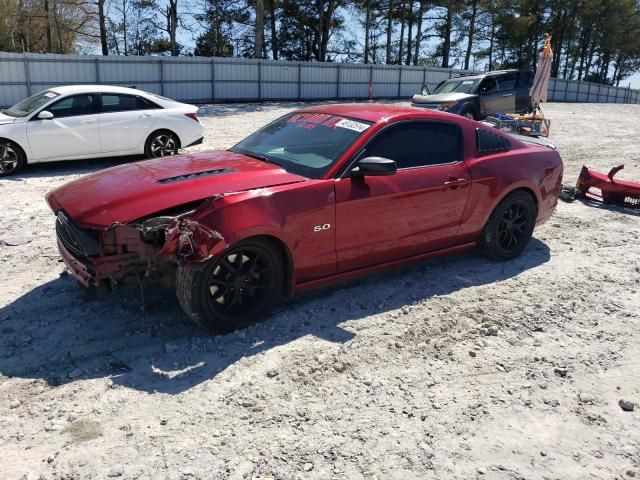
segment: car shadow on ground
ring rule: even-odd
[[[634,216],[640,216],[640,205],[636,208],[608,204],[587,198],[576,198],[575,200],[584,205],[590,207],[598,209],[603,210]]]
[[[146,292],[147,310],[141,311],[136,289],[119,290],[101,300],[83,301],[81,292],[71,277],[64,276],[36,288],[0,309],[0,375],[43,380],[54,386],[80,379],[112,377],[114,383],[141,391],[178,394],[214,377],[241,360],[290,343],[305,336],[313,336],[328,342],[345,343],[356,336],[343,322],[362,321],[367,317],[473,286],[486,285],[514,277],[527,270],[540,266],[550,259],[550,251],[546,244],[534,238],[520,258],[504,263],[491,262],[472,252],[423,263],[362,280],[341,285],[299,297],[283,305],[263,322],[247,329],[223,335],[213,335],[194,326],[181,311],[172,290],[156,289]]]

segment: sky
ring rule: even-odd
[[[640,89],[640,72],[638,72],[631,77],[622,81],[620,86],[627,86],[630,84],[632,89]]]

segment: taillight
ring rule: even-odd
[[[186,116],[197,122],[199,122],[199,119],[196,113],[186,113],[185,116]]]

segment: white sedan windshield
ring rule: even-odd
[[[15,117],[24,117],[30,114],[40,107],[59,95],[52,91],[44,91],[26,99],[3,111],[4,114]]]

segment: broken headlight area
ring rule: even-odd
[[[179,262],[202,263],[228,247],[220,233],[191,218],[196,210],[192,204],[173,211],[145,218],[130,224],[114,224],[104,230],[78,227],[64,212],[59,211],[56,226],[60,253],[67,266],[76,279],[86,287],[96,287],[106,283],[110,285],[121,282],[130,277],[137,280],[157,274],[172,273]]]
[[[63,260],[75,278],[85,287],[96,287],[105,281],[120,280],[129,275],[140,272],[147,268],[154,255],[154,247],[145,243],[136,229],[125,225],[114,226],[104,231],[79,227],[62,212],[59,212],[56,227],[58,247]]]
[[[223,250],[228,246],[220,233],[196,221],[189,218],[180,218],[173,223],[165,230],[166,240],[160,255],[165,256],[171,256],[181,261],[200,263],[209,259]]]

